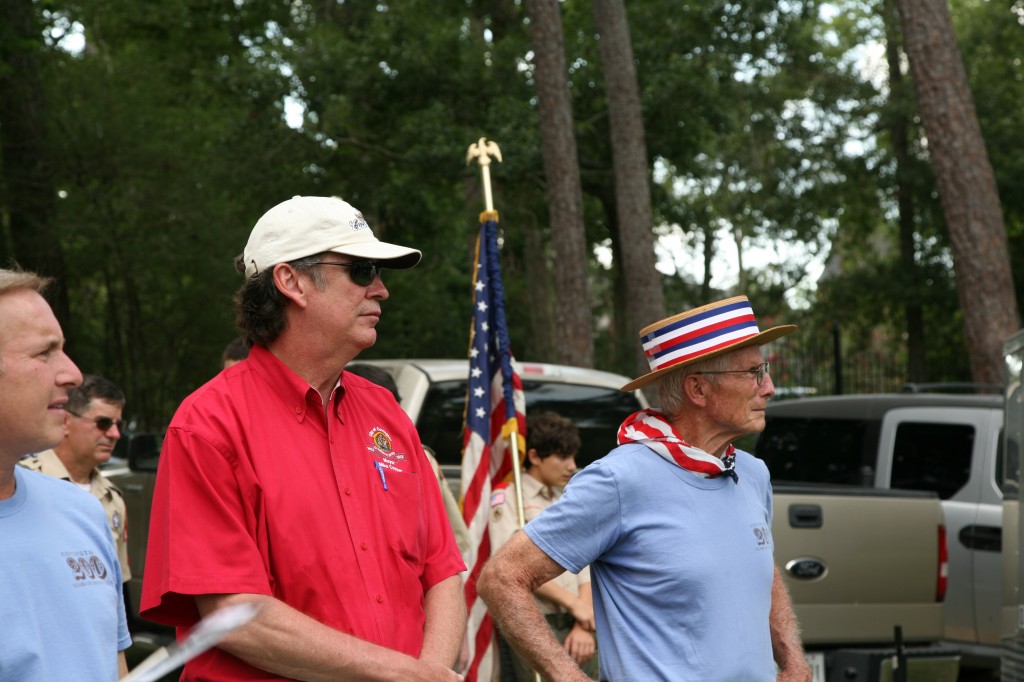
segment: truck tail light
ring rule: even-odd
[[[938,570],[936,594],[936,602],[943,602],[946,594],[948,582],[948,565],[949,559],[947,541],[947,534],[944,525],[938,525]]]

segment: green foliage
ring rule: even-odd
[[[279,103],[288,85],[258,66],[252,50],[244,44],[242,19],[190,8],[187,4],[163,3],[156,12],[143,11],[136,3],[82,3],[75,10],[86,25],[102,28],[86,32],[86,50],[78,55],[62,53],[52,80],[51,100],[63,102],[55,117],[59,157],[60,220],[72,299],[73,323],[67,334],[71,351],[84,370],[106,374],[123,385],[130,398],[129,411],[154,428],[167,420],[181,398],[217,371],[220,351],[232,337],[230,299],[239,282],[231,267],[253,222],[271,198],[304,186],[301,168],[313,149],[282,122]]]
[[[392,297],[385,302],[378,344],[366,357],[463,356],[467,347],[473,246],[483,205],[479,168],[465,163],[466,146],[483,136],[500,142],[504,159],[491,166],[495,204],[502,217],[507,310],[514,349],[523,359],[545,360],[545,344],[527,282],[526,230],[549,231],[525,8],[517,1],[416,0],[335,3],[171,0],[155,3],[52,0],[34,5],[41,22],[58,32],[78,22],[85,27],[85,50],[72,54],[60,49],[52,32],[34,46],[44,58],[59,231],[71,301],[70,350],[85,371],[106,373],[128,391],[128,413],[152,429],[166,423],[179,400],[216,372],[221,349],[234,335],[230,300],[241,280],[231,265],[263,211],[294,194],[339,195],[360,208],[381,238],[421,248],[425,261],[414,270],[384,273]],[[918,299],[925,305],[932,379],[964,379],[966,369],[952,276],[926,155],[910,109],[896,108],[852,58],[856,48],[884,37],[876,3],[648,0],[628,4],[652,169],[656,223],[680,234],[687,246],[672,255],[679,272],[663,276],[666,303],[672,313],[732,292],[709,291],[699,250],[718,228],[740,233],[744,245],[784,240],[816,255],[831,248],[830,274],[807,312],[797,315],[785,302],[795,286],[809,286],[802,260],[748,269],[742,287],[764,317],[804,318],[809,330],[839,322],[850,351],[904,357],[903,304]],[[1015,152],[1024,95],[1020,70],[1020,12],[995,3],[960,0],[953,7],[965,58],[1004,203],[1014,265],[1024,266],[1024,196],[1016,185],[1021,155]],[[566,52],[583,183],[587,240],[593,244],[615,244],[615,209],[607,115],[589,2],[562,2]],[[883,121],[900,114],[911,122],[914,162],[909,181],[916,203],[918,278],[909,280],[896,264],[892,153]],[[629,373],[637,330],[622,330],[621,274],[593,260],[590,269],[598,366]],[[302,127],[293,129],[284,121],[288,101],[302,106]],[[547,253],[535,274],[560,266]]]

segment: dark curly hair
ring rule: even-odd
[[[234,298],[235,320],[242,337],[250,347],[256,344],[266,346],[275,341],[284,329],[285,323],[284,313],[288,300],[277,288],[273,279],[273,268],[269,268],[247,279],[236,293]],[[323,290],[326,284],[326,280],[314,263],[325,255],[321,253],[287,262],[300,273],[308,275],[317,289]],[[240,254],[235,260],[235,269],[242,274],[246,270],[243,258]]]

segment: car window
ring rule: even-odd
[[[523,380],[527,414],[534,411],[551,410],[573,421],[580,430],[581,448],[577,463],[580,468],[606,454],[616,446],[616,435],[618,427],[625,418],[641,407],[635,395],[614,389],[574,384]],[[467,382],[460,380],[434,383],[428,391],[417,424],[421,439],[434,450],[441,464],[458,465],[461,461],[463,415]]]
[[[754,453],[767,464],[773,481],[870,486],[874,483],[874,464],[878,425],[862,420],[773,417],[768,419],[764,430],[757,440]]]
[[[421,440],[432,449],[440,464],[459,464],[461,459],[463,415],[466,395],[466,381],[446,381],[432,384],[425,398],[416,424]]]
[[[634,394],[613,389],[572,384],[547,382],[533,382],[524,380],[524,390],[528,414],[537,411],[553,411],[570,420],[578,427],[581,439],[581,447],[577,459],[577,468],[582,468],[611,451],[617,446],[617,430],[626,417],[642,408]]]
[[[965,424],[918,423],[908,422],[899,425],[896,432],[890,487],[914,490],[935,491],[942,500],[948,499],[967,483],[970,473],[971,460],[975,437],[975,427]]]

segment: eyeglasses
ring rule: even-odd
[[[124,420],[107,417],[98,417],[94,418],[90,417],[84,417],[81,415],[66,409],[65,411],[78,418],[93,421],[98,429],[102,432],[108,432],[115,424],[120,432],[125,424]]]
[[[330,265],[348,267],[350,279],[356,284],[360,286],[367,287],[381,274],[382,268],[370,261],[337,262],[335,261],[319,261],[310,263],[310,265]]]
[[[765,376],[769,374],[770,367],[770,363],[766,361],[754,368],[743,370],[713,371],[706,371],[696,372],[696,374],[748,374],[754,377],[758,386],[762,385]]]

